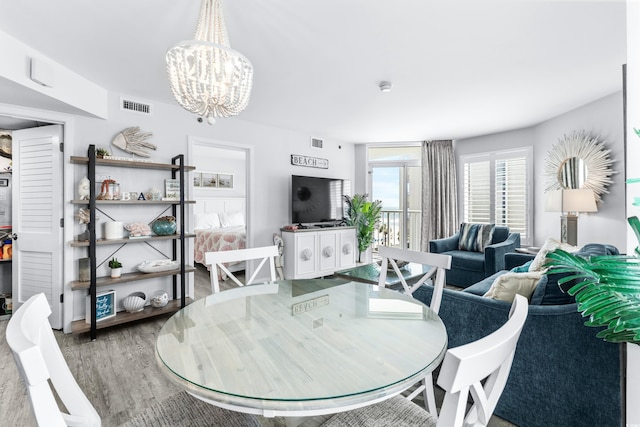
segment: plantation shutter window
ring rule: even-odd
[[[465,222],[490,223],[509,227],[510,231],[520,233],[522,244],[532,244],[532,221],[531,217],[532,203],[532,149],[528,147],[523,149],[464,156],[460,157],[463,164],[463,200],[464,212],[463,217]]]

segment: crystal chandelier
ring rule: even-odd
[[[180,42],[167,51],[166,57],[167,67],[172,92],[177,102],[188,111],[207,118],[209,124],[215,124],[215,117],[227,117],[236,115],[245,109],[249,101],[252,84],[253,67],[247,58],[230,48],[220,0],[202,0],[199,17],[194,40]]]

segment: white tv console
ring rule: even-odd
[[[303,279],[320,277],[333,274],[337,270],[349,268],[356,266],[356,255],[357,249],[355,227],[329,227],[327,228],[309,228],[293,230],[281,229],[284,246],[284,271],[285,279]]]

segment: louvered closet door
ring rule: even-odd
[[[52,309],[50,322],[54,328],[62,328],[62,305],[59,298],[63,292],[62,271],[63,235],[60,223],[62,216],[62,194],[63,186],[61,142],[63,129],[61,125],[53,125],[13,132],[13,232],[18,236],[13,245],[12,287],[14,310],[34,294],[44,292]]]

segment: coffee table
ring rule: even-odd
[[[224,291],[196,301],[173,315],[162,328],[157,339],[156,354],[160,369],[177,384],[199,399],[227,409],[271,417],[276,416],[299,417],[334,413],[375,403],[394,396],[419,381],[440,364],[447,347],[447,336],[444,324],[430,308],[409,296],[373,285],[336,279],[289,280],[242,287]]]
[[[381,266],[375,262],[373,263],[360,265],[352,268],[339,271],[334,273],[337,277],[360,282],[374,284],[378,284],[380,275]],[[419,279],[431,269],[430,266],[414,263],[409,263],[399,270],[409,285],[412,283],[412,279]],[[385,286],[394,289],[401,285],[400,279],[393,269],[388,270],[385,282]]]

